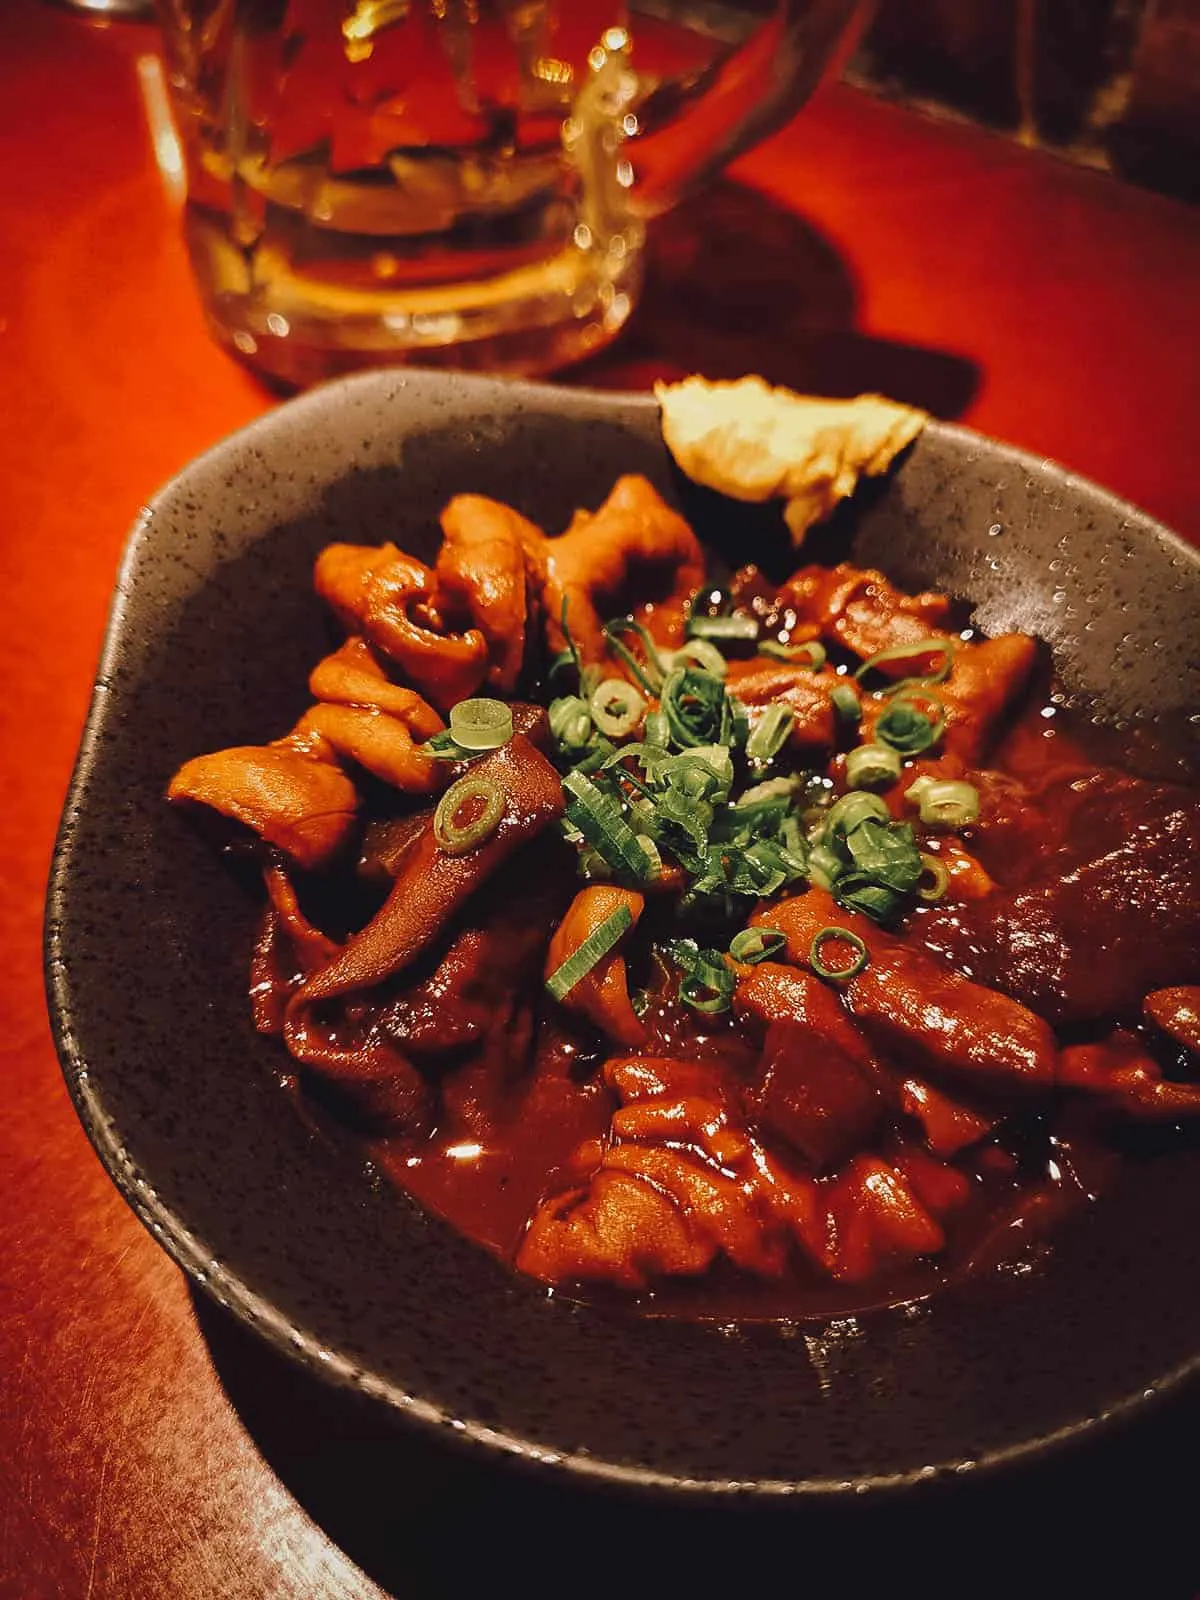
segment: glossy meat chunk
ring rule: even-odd
[[[625,1287],[644,1288],[656,1278],[700,1274],[722,1253],[748,1271],[777,1277],[786,1261],[784,1236],[749,1180],[732,1174],[722,1159],[712,1157],[713,1141],[730,1123],[729,1113],[716,1075],[702,1064],[650,1058],[643,1071],[638,1060],[609,1062],[604,1076],[629,1104],[614,1117],[613,1138],[599,1153],[599,1165],[585,1187],[548,1199],[534,1214],[517,1256],[518,1267],[550,1282],[609,1280]]]
[[[982,1083],[1037,1088],[1053,1083],[1057,1050],[1048,1024],[1010,998],[969,980],[876,927],[865,918],[839,907],[825,891],[815,889],[754,915],[751,923],[776,928],[786,936],[788,958],[807,965],[815,936],[825,927],[841,926],[859,935],[866,945],[870,959],[865,969],[843,986],[847,1004],[862,1027],[882,1048],[896,1051],[919,1070]]]
[[[991,1133],[999,1119],[996,1115],[978,1109],[915,1076],[907,1075],[900,1082],[901,1104],[903,1111],[919,1123],[929,1149],[939,1156],[951,1157],[984,1139]]]
[[[339,944],[313,925],[302,911],[294,886],[280,862],[269,860],[263,872],[267,901],[251,961],[250,995],[255,1026],[262,1033],[282,1034],[287,1001],[309,972],[329,963],[337,953]]]
[[[767,960],[743,971],[735,990],[732,1007],[743,1025],[761,1035],[765,1027],[791,1024],[816,1047],[829,1051],[833,1057],[853,1064],[860,1078],[869,1083],[893,1107],[918,1122],[930,1149],[939,1155],[952,1155],[985,1137],[995,1125],[996,1117],[979,1111],[902,1068],[891,1066],[875,1051],[833,988],[807,971]]]
[[[549,541],[543,597],[548,641],[553,652],[565,647],[561,622],[566,606],[567,627],[585,662],[599,662],[604,656],[603,622],[629,608],[646,622],[657,641],[666,645],[681,644],[684,608],[705,577],[701,548],[688,524],[664,502],[647,479],[633,475],[619,478],[607,500],[594,514],[579,514],[566,533]]]
[[[1169,987],[1154,991],[1145,998],[1143,1009],[1147,1020],[1194,1054],[1200,1056],[1200,985]]]
[[[448,856],[437,844],[429,822],[403,857],[389,896],[376,916],[346,944],[335,960],[307,980],[292,1004],[307,1009],[342,995],[373,987],[407,967],[472,894],[519,848],[563,814],[562,786],[553,767],[522,735],[515,735],[507,745],[480,760],[473,769],[477,777],[495,782],[505,796],[505,812],[494,834],[464,856]]]
[[[404,1052],[388,1039],[375,1019],[349,1015],[331,1019],[305,1018],[300,1026],[289,1025],[289,1003],[306,978],[335,959],[341,947],[306,918],[288,874],[277,861],[269,862],[263,874],[269,899],[251,963],[251,994],[255,1026],[261,1032],[283,1036],[303,1078],[335,1112],[355,1128],[370,1134],[427,1132],[433,1121],[433,1094]]]
[[[835,1243],[830,1269],[835,1279],[864,1282],[892,1261],[937,1253],[945,1245],[945,1230],[918,1197],[908,1176],[876,1155],[858,1155],[833,1184],[828,1203]]]
[[[793,613],[800,622],[814,624],[825,638],[864,659],[887,649],[918,644],[927,639],[946,637],[940,625],[949,617],[948,597],[931,591],[913,595],[902,593],[878,570],[859,568],[850,563],[841,563],[831,569],[813,565],[800,569],[778,590],[777,606]],[[885,665],[884,675],[899,678],[914,671],[914,660]]]
[[[291,1056],[307,1070],[305,1076],[319,1098],[350,1126],[369,1135],[425,1135],[431,1131],[437,1114],[432,1088],[401,1049],[379,1029],[370,1024],[349,1026],[343,1017],[328,1023],[308,1012],[288,1013],[284,1037]]]
[[[600,1169],[587,1185],[548,1200],[535,1212],[517,1253],[516,1266],[527,1274],[551,1284],[578,1281],[608,1281],[628,1290],[644,1289],[653,1278],[664,1276],[695,1276],[707,1270],[716,1255],[716,1244],[697,1232],[669,1195],[633,1174],[618,1170]]]
[[[531,595],[527,585],[527,567],[531,562],[536,575],[544,566],[546,538],[541,530],[507,505],[478,495],[455,495],[442,512],[443,543],[437,556],[436,573],[441,601],[462,611],[487,642],[489,685],[508,695],[516,689],[525,660]]]
[[[1113,1109],[1139,1120],[1174,1120],[1200,1114],[1200,1081],[1181,1083],[1165,1079],[1160,1068],[1136,1036],[1119,1029],[1101,1042],[1069,1046],[1063,1050],[1059,1082],[1065,1087],[1083,1090],[1099,1097]]]
[[[1097,804],[1075,833],[1078,843],[1098,850],[1094,856],[1072,862],[1075,846],[1046,859],[1040,878],[1017,890],[996,893],[966,907],[936,911],[921,921],[920,937],[927,947],[1060,1026],[1107,1017],[1135,1021],[1146,993],[1157,988],[1194,982],[1200,977],[1200,819],[1195,799],[1182,791],[1121,780],[1115,803]]]
[[[545,959],[549,930],[568,893],[555,840],[533,841],[475,893],[460,912],[448,944],[430,941],[437,958],[430,971],[428,959],[420,964],[423,975],[379,1008],[380,1027],[416,1058],[487,1045],[501,1064],[525,1065],[529,1046],[530,992]]]
[[[399,669],[423,695],[442,711],[475,692],[482,682],[488,667],[488,644],[477,627],[459,634],[447,628],[436,607],[436,579],[430,569],[389,544],[379,547],[333,544],[321,551],[314,569],[314,587],[351,633],[358,634]]]
[[[785,705],[793,715],[789,743],[800,751],[812,752],[831,749],[835,740],[836,720],[830,696],[831,689],[843,680],[830,670],[818,672],[759,656],[747,661],[731,661],[726,679],[729,691],[750,709],[750,721],[752,728],[767,708],[775,704]]]
[[[444,727],[440,716],[413,690],[392,683],[367,643],[356,636],[319,663],[310,676],[310,689],[319,703],[306,712],[287,736],[268,745],[235,747],[192,759],[176,771],[166,792],[169,800],[204,806],[245,826],[305,870],[323,868],[337,859],[353,836],[360,807],[358,788],[344,764],[360,767],[400,791],[425,794],[442,787],[445,770],[417,744]]]
[[[372,707],[321,703],[309,709],[298,722],[290,738],[306,743],[313,734],[326,743],[340,758],[354,763],[385,783],[405,793],[430,794],[444,786],[445,766],[421,748],[404,720]]]
[[[790,1022],[775,1022],[768,1028],[758,1072],[748,1094],[749,1105],[759,1125],[782,1139],[802,1156],[817,1173],[840,1164],[851,1154],[865,1148],[883,1115],[884,1103],[878,1088],[859,1068],[852,1059],[829,1042]]]
[[[364,638],[351,636],[334,652],[322,659],[313,670],[309,679],[309,689],[315,700],[333,705],[372,708],[400,721],[420,740],[428,739],[444,729],[443,719],[416,691],[393,682],[376,654]]]
[[[282,850],[299,866],[310,869],[326,866],[341,854],[354,834],[359,808],[359,795],[353,782],[337,765],[328,746],[309,740],[298,744],[286,738],[270,745],[235,747],[191,759],[176,771],[166,792],[172,802],[206,807],[249,829],[265,842]]]
[[[1024,634],[1004,634],[980,642],[957,645],[949,678],[935,689],[946,707],[947,719],[941,747],[970,764],[981,762],[993,746],[1007,718],[1025,694],[1038,657],[1037,641]]]
[[[577,893],[551,940],[545,963],[545,976],[548,980],[612,914],[623,908],[629,912],[633,922],[619,943],[598,961],[562,998],[563,1007],[586,1018],[611,1040],[634,1049],[645,1040],[645,1030],[634,1011],[629,994],[625,961],[620,949],[645,909],[644,897],[637,892],[603,884],[588,886]]]

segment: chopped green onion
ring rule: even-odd
[[[610,678],[601,682],[590,697],[590,712],[592,720],[602,732],[612,738],[622,738],[634,732],[642,719],[646,703],[641,694],[624,679]]]
[[[594,692],[601,682],[604,675],[601,666],[594,664],[583,668],[579,676],[579,696],[589,703]]]
[[[477,759],[487,752],[480,750],[469,750],[458,744],[448,731],[442,731],[428,739],[421,747],[427,754],[435,759],[451,762],[469,761]]]
[[[861,702],[857,693],[848,682],[839,682],[830,690],[830,698],[839,731],[857,730],[860,724],[862,712]]]
[[[782,800],[790,801],[796,790],[796,779],[787,777],[777,777],[762,781],[743,792],[735,803],[735,809],[757,806],[769,801]]]
[[[563,778],[567,819],[614,869],[631,877],[636,881],[643,881],[651,875],[652,864],[634,832],[624,818],[619,800],[603,791],[577,768]]]
[[[910,824],[885,823],[876,818],[866,818],[846,835],[845,846],[855,870],[871,883],[905,896],[915,890],[921,874],[921,862]]]
[[[580,757],[573,761],[574,770],[589,776],[603,769],[608,759],[613,753],[614,747],[608,739],[596,733]]]
[[[901,776],[902,764],[896,750],[880,744],[871,743],[856,747],[846,754],[846,779],[852,789],[869,789],[887,787]]]
[[[824,844],[819,843],[810,850],[808,862],[808,875],[813,885],[831,892],[838,879],[845,870],[845,863],[837,853]]]
[[[560,614],[560,629],[564,637],[566,652],[570,657],[578,674],[582,670],[582,663],[579,650],[573,639],[568,626],[568,597],[564,592]]]
[[[733,742],[733,730],[729,729],[726,738],[726,723],[729,713],[724,687],[721,679],[709,673],[691,668],[675,668],[670,672],[662,686],[661,705],[667,719],[672,740],[680,747]]]
[[[679,990],[680,998],[694,1010],[705,1014],[728,1010],[736,979],[722,952],[711,948],[701,949],[693,938],[673,940],[666,945],[665,952],[684,974]]]
[[[866,944],[856,933],[839,926],[826,926],[815,935],[809,951],[809,965],[815,974],[824,979],[840,982],[854,977],[866,967],[870,959]],[[855,959],[847,967],[831,968],[823,961],[821,953],[825,945],[832,942],[847,944],[855,951]]]
[[[928,826],[943,826],[956,829],[964,827],[976,821],[980,812],[980,795],[974,785],[960,780],[929,781],[927,787],[924,780],[918,780],[908,792],[910,798],[914,789],[921,788],[918,799],[920,820]]]
[[[656,710],[647,714],[643,727],[643,735],[644,743],[650,746],[659,747],[665,750],[669,744],[670,732],[668,720],[664,712]]]
[[[861,914],[882,925],[894,922],[909,908],[909,896],[861,871],[848,870],[839,877],[831,891],[837,903],[847,909]]]
[[[729,946],[729,954],[734,960],[745,963],[754,964],[778,953],[786,944],[786,938],[780,930],[764,927],[745,928],[735,935]]]
[[[470,750],[489,750],[499,748],[513,737],[513,719],[511,705],[498,699],[483,697],[474,697],[457,702],[450,710],[449,727],[451,735],[460,746]]]
[[[950,875],[944,864],[935,856],[922,851],[920,858],[923,871],[916,890],[918,898],[925,903],[934,903],[943,897],[950,882]]]
[[[813,640],[793,644],[771,639],[759,642],[758,654],[784,661],[804,665],[813,671],[817,671],[826,663],[827,653],[824,647],[819,641]]]
[[[884,822],[890,821],[890,813],[885,803],[875,795],[859,791],[854,791],[840,797],[824,815],[822,827],[825,837],[846,836],[867,819],[873,819]]]
[[[864,682],[867,677],[888,662],[909,660],[932,654],[940,658],[935,667],[908,675],[883,692],[891,694],[911,685],[940,683],[949,677],[953,663],[955,642],[951,639],[925,638],[914,643],[894,646],[876,653],[861,664],[855,674],[857,681]]]
[[[654,840],[648,834],[639,833],[636,837],[649,862],[648,881],[655,879],[662,875],[663,865],[661,855]]]
[[[693,638],[677,649],[662,658],[667,665],[669,670],[677,666],[685,666],[694,665],[722,679],[727,675],[728,665],[724,657],[714,645],[702,638]]]
[[[653,695],[658,694],[663,684],[665,670],[654,641],[646,629],[630,617],[611,619],[603,628],[609,650],[623,660],[647,693]],[[643,655],[640,660],[628,647],[622,638],[627,635],[635,637],[642,647]]]
[[[753,617],[742,614],[723,616],[689,616],[686,625],[686,636],[690,639],[733,642],[751,642],[758,638],[759,624]]]
[[[726,745],[740,747],[744,746],[750,730],[748,710],[741,700],[733,694],[727,694],[722,707],[721,720],[721,729],[719,742]]]
[[[754,767],[766,767],[782,749],[788,738],[794,722],[794,714],[790,708],[780,703],[773,703],[765,711],[749,735],[745,746],[747,758]]]
[[[545,987],[555,1000],[560,1001],[611,951],[632,924],[632,914],[628,905],[621,905],[606,917],[588,936],[575,952],[562,963],[546,980]]]
[[[592,735],[593,727],[591,712],[587,702],[577,696],[563,696],[551,702],[548,712],[548,718],[552,734],[565,752],[580,751],[586,748]]]
[[[697,1012],[709,1014],[728,1010],[736,981],[734,975],[719,952],[705,950],[690,973],[682,981],[679,992],[681,1000]]]
[[[680,775],[688,775],[698,772],[700,776],[700,790],[706,798],[721,804],[727,801],[733,782],[733,761],[728,747],[722,744],[694,746],[667,760],[661,769],[668,782],[674,784]]]
[[[436,843],[445,853],[456,856],[466,853],[493,835],[505,812],[505,796],[499,785],[492,779],[465,777],[456,781],[441,797],[433,818],[433,832]],[[480,802],[482,806],[470,822],[461,824],[456,820],[459,812]]]
[[[874,725],[874,738],[906,756],[913,756],[924,752],[936,743],[945,727],[945,709],[934,696],[925,696],[934,709],[932,717],[913,702],[915,691],[909,689],[895,696]]]

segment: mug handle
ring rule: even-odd
[[[642,218],[658,215],[716,175],[732,159],[785,124],[806,101],[826,74],[845,64],[873,8],[863,0],[781,0],[749,40],[711,70],[708,81],[690,85],[693,100],[680,115],[670,116],[670,100],[677,102],[679,88],[637,73],[630,35],[623,27],[609,28],[588,57],[589,74],[565,127],[565,142],[599,211],[612,219],[621,211]]]

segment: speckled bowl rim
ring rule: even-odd
[[[969,1463],[972,1480],[1081,1443],[1162,1405],[1177,1388],[1200,1375],[1200,1349],[1149,1386],[1130,1392],[1096,1414],[1012,1444],[902,1472],[834,1478],[768,1479],[692,1478],[572,1452],[549,1451],[514,1432],[459,1417],[362,1368],[306,1333],[235,1273],[216,1262],[175,1211],[163,1201],[135,1165],[92,1087],[89,1068],[76,1039],[59,927],[69,887],[72,850],[68,820],[77,812],[103,724],[101,685],[113,674],[139,556],[155,515],[193,470],[212,466],[237,448],[288,430],[291,419],[388,382],[399,385],[452,383],[480,395],[527,397],[545,407],[565,398],[591,418],[659,409],[651,393],[570,388],[524,380],[400,369],[362,373],[324,383],[279,405],[226,436],[177,471],[142,507],[126,538],[111,599],[94,686],[52,856],[44,924],[44,972],[52,1032],[70,1097],[90,1142],[121,1195],[158,1244],[208,1297],[240,1319],[285,1355],[322,1378],[377,1400],[445,1440],[555,1476],[560,1470],[603,1487],[655,1492],[676,1499],[845,1499],[904,1490],[952,1477]],[[1057,474],[1064,489],[1079,491],[1140,524],[1139,537],[1156,537],[1184,558],[1184,565],[1200,580],[1200,550],[1130,502],[1048,457],[997,440],[968,427],[930,419],[925,432],[964,451],[983,446],[998,460],[1023,472]]]

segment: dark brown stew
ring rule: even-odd
[[[250,982],[256,1024],[289,1051],[304,1099],[356,1131],[377,1166],[461,1232],[543,1282],[584,1297],[619,1295],[648,1312],[720,1318],[828,1315],[929,1294],[950,1279],[1015,1257],[1102,1186],[1133,1124],[1173,1127],[1200,1110],[1200,829],[1194,788],[1130,775],[1096,753],[1048,685],[1035,641],[1018,634],[986,640],[961,627],[946,596],[902,594],[880,572],[804,566],[778,586],[748,567],[714,589],[692,532],[643,479],[622,479],[602,508],[550,539],[508,506],[464,495],[446,507],[443,550],[432,570],[391,547],[332,546],[319,557],[315,582],[349,636],[311,675],[314,706],[282,740],[196,758],[175,775],[170,798],[223,816],[256,841],[268,894]],[[500,731],[459,742],[479,701]]]

